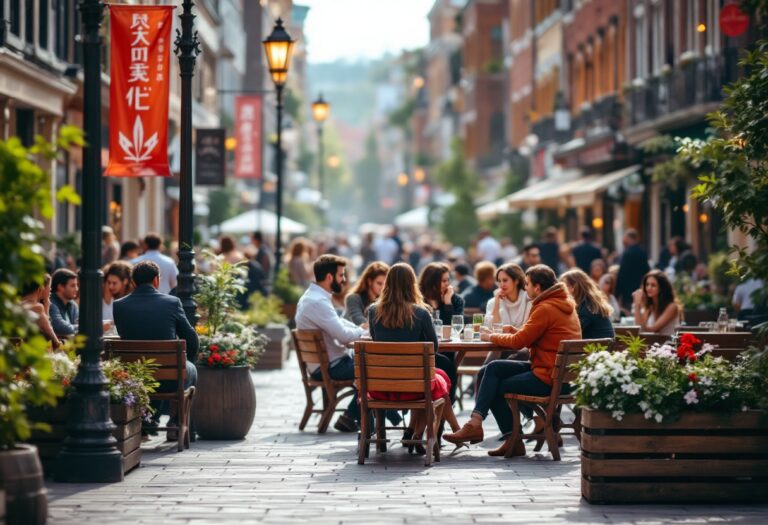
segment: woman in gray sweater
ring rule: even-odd
[[[376,301],[381,294],[389,267],[386,263],[376,261],[369,264],[365,269],[355,285],[345,299],[345,311],[344,318],[359,326],[367,327],[368,320],[367,315],[367,310],[370,305]]]

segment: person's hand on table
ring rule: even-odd
[[[519,331],[515,326],[511,325],[504,325],[502,328],[503,333],[514,334],[518,332]]]
[[[491,340],[492,332],[489,328],[484,325],[480,327],[480,339],[481,341],[485,341],[487,342]]]

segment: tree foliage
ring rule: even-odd
[[[355,171],[357,182],[357,187],[360,192],[360,200],[363,206],[361,210],[365,212],[366,216],[375,217],[376,210],[380,210],[381,192],[380,186],[382,174],[382,167],[378,152],[378,143],[376,137],[375,131],[371,131],[366,139],[365,150],[365,155],[355,164]]]
[[[58,150],[84,144],[82,133],[75,127],[64,126],[55,144],[50,144],[38,136],[33,147],[26,149],[17,136],[0,142],[0,255],[0,449],[12,448],[18,441],[29,437],[32,427],[27,416],[27,407],[32,405],[53,404],[61,393],[61,386],[53,378],[51,363],[46,357],[48,345],[27,310],[21,305],[19,291],[26,283],[43,283],[45,268],[42,245],[42,223],[35,217],[50,218],[53,213],[50,176],[37,162],[42,159],[55,160]],[[59,190],[57,196],[75,204],[79,203],[79,198],[72,189]]]
[[[682,160],[691,164],[699,173],[700,184],[694,188],[694,196],[702,201],[709,200],[722,216],[725,226],[742,231],[754,241],[755,248],[751,253],[742,248],[732,248],[739,256],[732,269],[742,277],[756,277],[768,282],[768,191],[768,42],[763,41],[740,62],[750,73],[725,89],[726,97],[720,110],[708,116],[709,121],[718,134],[705,141],[683,140],[678,154]],[[762,291],[762,302],[767,295]]]
[[[454,194],[456,198],[455,203],[445,209],[441,225],[442,232],[446,239],[456,245],[467,246],[479,229],[479,225],[474,203],[474,196],[479,190],[478,186],[479,180],[478,176],[469,169],[464,158],[462,141],[457,138],[452,142],[452,157],[437,167],[437,181],[447,190]]]

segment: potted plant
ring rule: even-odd
[[[259,328],[259,330],[268,340],[263,354],[254,368],[258,370],[267,370],[282,369],[283,361],[287,360],[291,342],[290,332],[287,324],[288,320],[283,311],[284,304],[280,298],[275,295],[264,296],[256,291],[249,299],[250,307],[246,314],[247,323]]]
[[[153,376],[157,365],[150,359],[125,364],[118,359],[111,359],[102,363],[104,373],[108,382],[108,391],[110,398],[110,415],[115,427],[113,435],[117,441],[117,447],[124,456],[124,471],[127,472],[139,465],[141,458],[141,422],[150,420],[153,410],[150,404],[149,395],[154,392],[158,385]],[[53,381],[61,386],[61,395],[54,406],[30,409],[30,417],[43,428],[33,430],[29,442],[36,446],[45,471],[49,472],[55,468],[56,459],[62,447],[66,432],[68,412],[67,404],[70,385],[77,371],[79,358],[76,354],[75,345],[68,344],[63,351],[46,354],[51,363]]]
[[[765,452],[768,441],[768,419],[764,410],[766,403],[765,375],[768,364],[765,350],[746,353],[733,363],[711,355],[711,346],[704,344],[693,334],[683,334],[677,348],[667,345],[646,348],[642,339],[635,337],[622,338],[627,350],[613,353],[602,347],[589,347],[587,357],[575,366],[578,375],[575,384],[577,405],[582,409],[582,494],[590,503],[661,502],[767,501],[768,489],[764,476],[768,463]]]
[[[58,148],[67,148],[72,144],[83,145],[82,133],[74,127],[64,126],[54,146],[37,137],[35,145],[27,150],[16,136],[0,143],[0,247],[0,324],[0,452],[0,494],[4,493],[7,524],[43,524],[47,517],[47,500],[41,467],[35,448],[21,443],[29,438],[35,425],[28,419],[28,407],[53,404],[62,389],[52,378],[51,362],[46,358],[48,346],[28,312],[20,303],[19,291],[26,283],[43,281],[45,271],[40,218],[49,219],[53,212],[50,177],[35,161],[41,158],[55,160]],[[57,197],[77,204],[77,194],[68,186],[58,192]]]
[[[239,321],[237,296],[244,291],[243,281],[245,270],[242,263],[232,264],[218,258],[210,252],[204,252],[204,256],[212,261],[213,270],[210,274],[198,276],[196,300],[202,315],[202,325],[197,328],[200,338],[200,350],[198,356],[198,381],[192,411],[192,419],[195,431],[204,439],[243,439],[249,430],[255,416],[256,402],[254,386],[250,373],[264,349],[267,341],[265,337]]]

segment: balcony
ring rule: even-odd
[[[735,63],[731,63],[735,58],[726,54],[725,58],[712,56],[696,58],[669,71],[668,73],[646,79],[642,85],[633,85],[627,94],[627,116],[629,128],[645,123],[652,122],[663,117],[674,120],[677,115],[707,104],[720,102],[722,98],[722,87],[735,79],[736,73]]]

